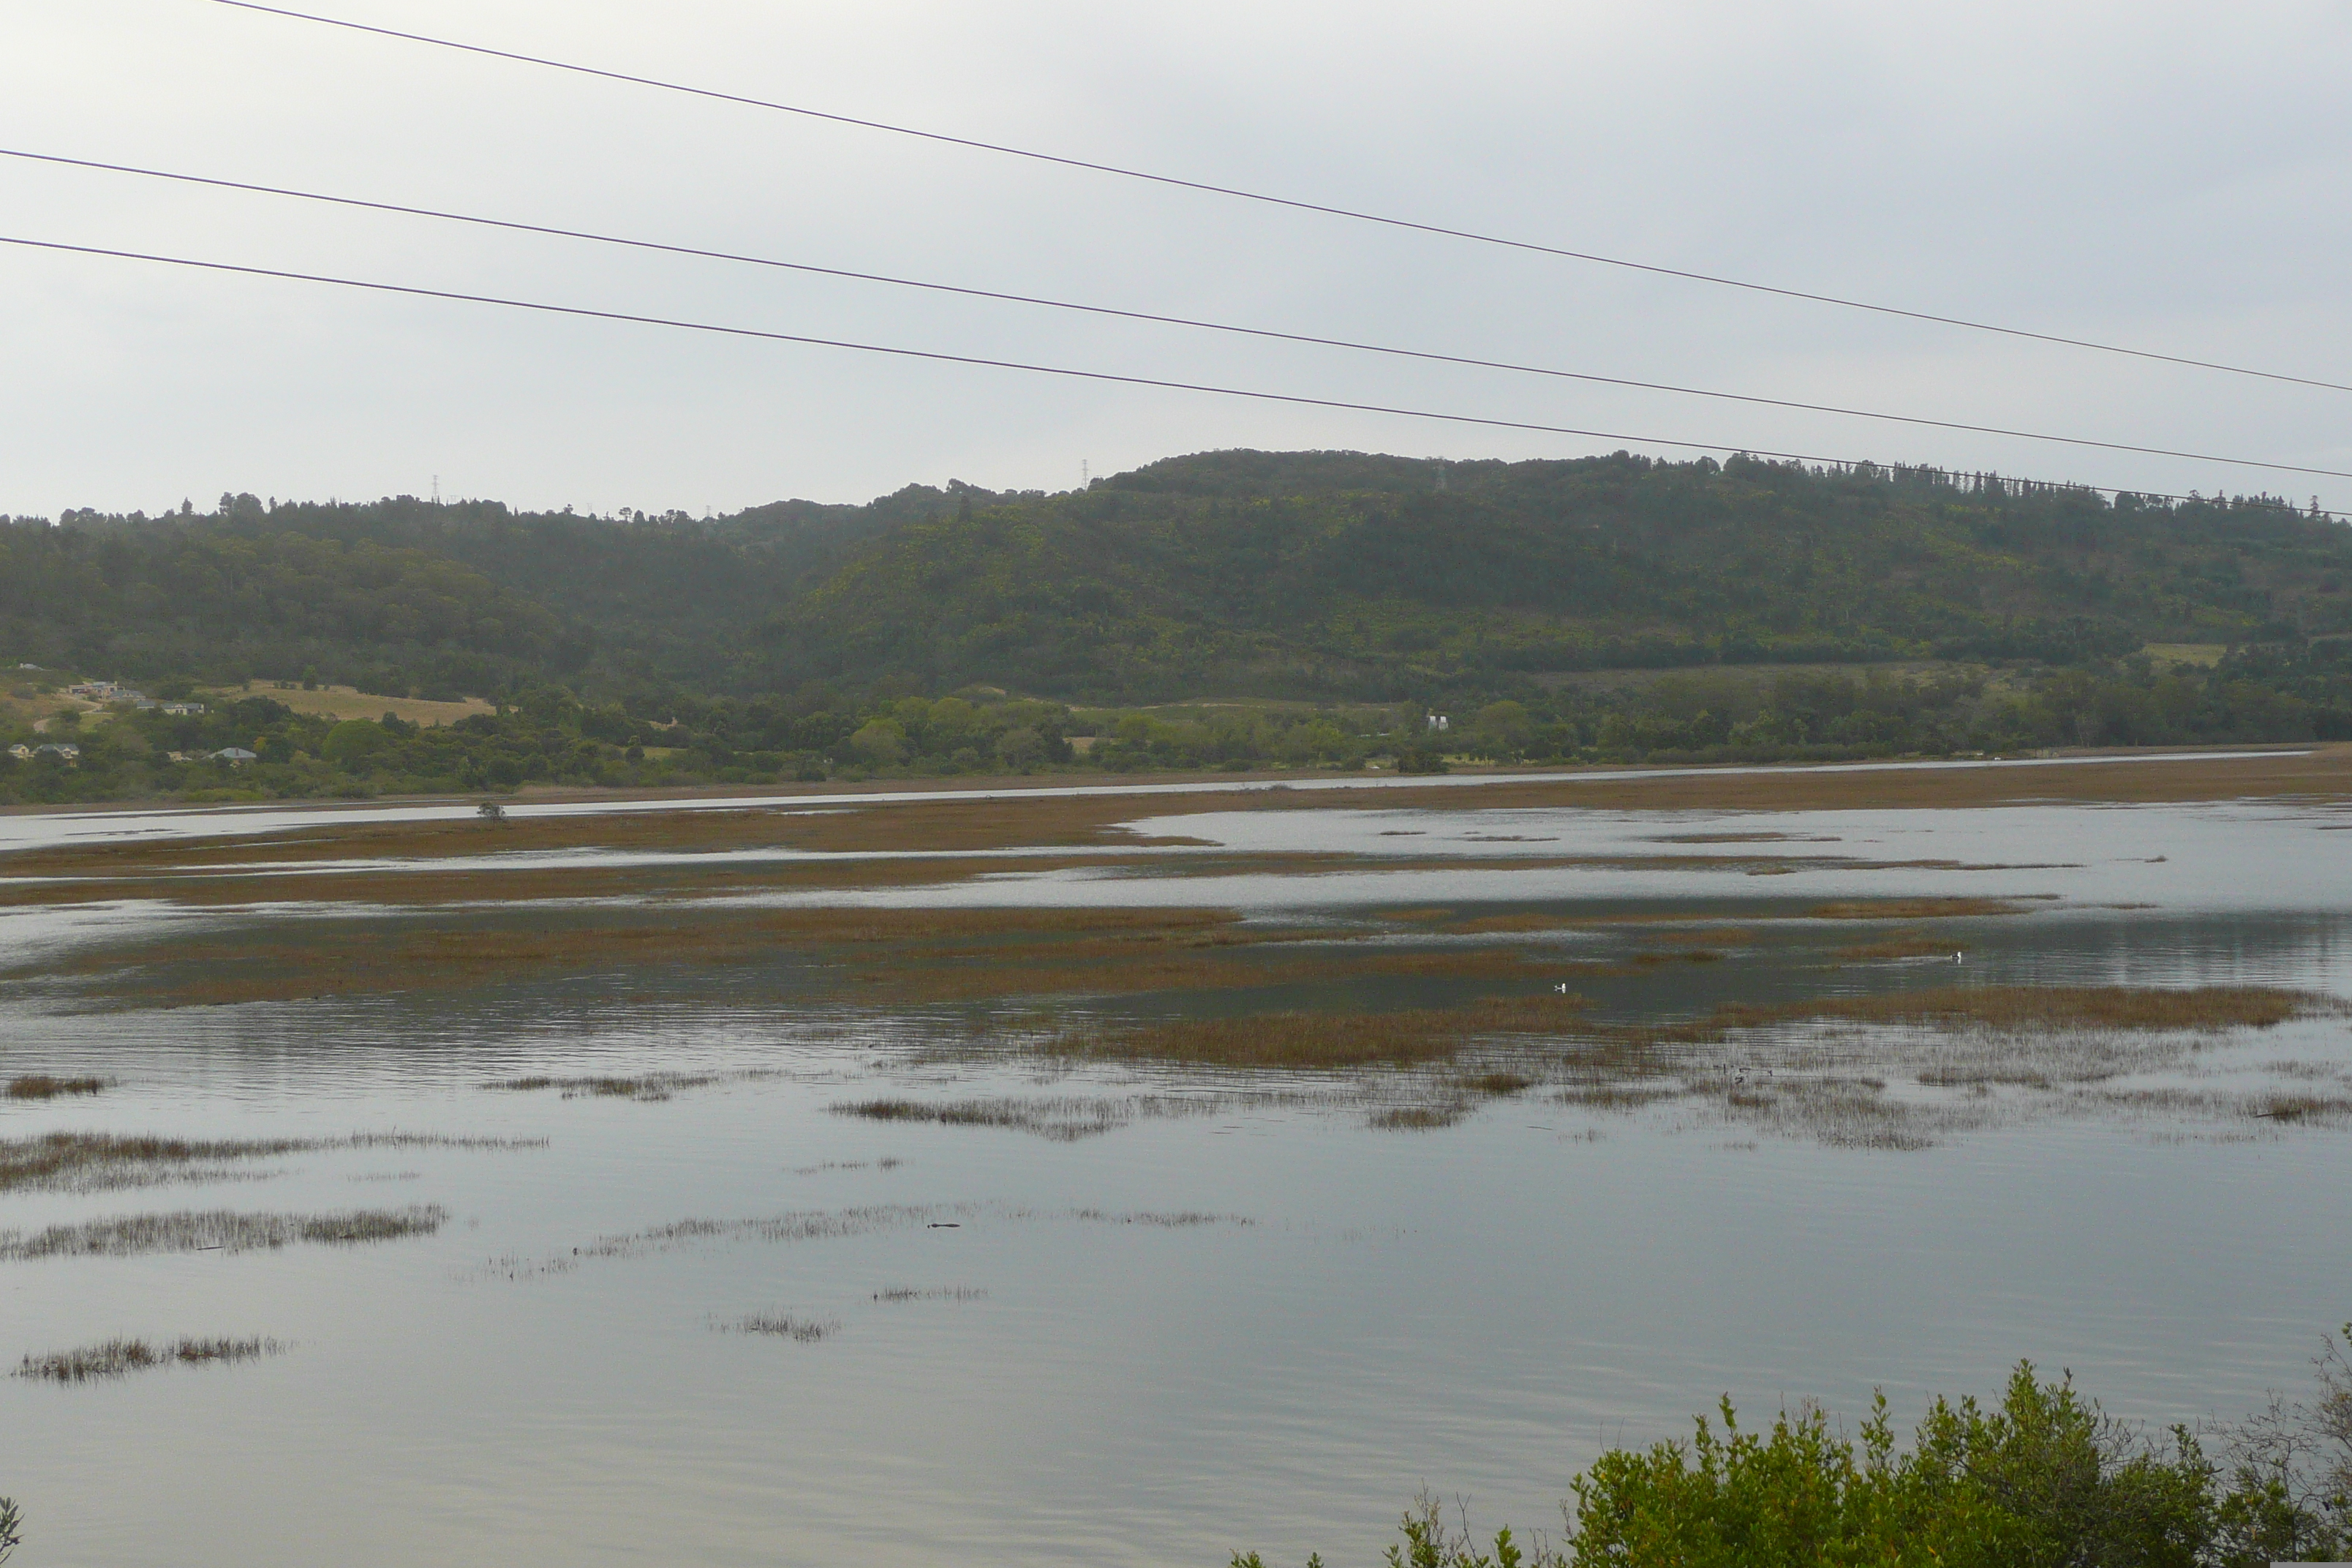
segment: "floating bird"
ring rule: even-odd
[[[1956,951],[1954,957],[1955,963],[1960,963],[1963,960],[1963,952]]]
[[[1567,983],[1559,983],[1554,987],[1555,993],[1566,994],[1570,988]]]

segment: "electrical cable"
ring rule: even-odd
[[[148,262],[222,273],[319,284],[410,297],[494,306],[575,318],[663,327],[740,338],[838,349],[960,365],[1010,370],[1095,382],[1222,395],[1286,405],[1374,414],[1476,426],[1843,466],[1854,461],[1843,458],[1630,434],[1083,369],[852,341],[394,283],[0,235],[0,244],[53,252]],[[2181,500],[2206,499],[2121,487],[2071,484],[2063,487],[2104,493]],[[2334,511],[2297,511],[2298,515],[2344,516]],[[2352,478],[2352,473],[2314,469],[2330,477]]]
[[[600,68],[242,0],[210,0],[230,7],[618,82],[1094,173],[1389,227],[1914,321],[2326,390],[2352,393],[2352,384],[2082,339],[1639,261],[1294,198],[897,124]]]
[[[2299,474],[2347,477],[2333,471],[2283,463],[1706,389],[1352,341],[987,289],[322,193],[0,147],[0,156],[517,232],[1101,316],[1447,364],[1842,416]]]

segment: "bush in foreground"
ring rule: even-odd
[[[1781,1413],[1767,1429],[1743,1429],[1727,1398],[1717,1422],[1700,1417],[1692,1439],[1606,1452],[1572,1483],[1565,1552],[1540,1540],[1523,1546],[1506,1530],[1483,1547],[1426,1498],[1402,1522],[1402,1542],[1387,1552],[1391,1568],[2257,1568],[2274,1562],[2338,1560],[2352,1542],[2352,1326],[2317,1359],[2320,1396],[2310,1405],[2274,1398],[2267,1411],[2222,1434],[2231,1462],[2227,1477],[2185,1426],[2155,1441],[2105,1415],[2064,1380],[2044,1381],[2021,1363],[1998,1408],[1937,1399],[1901,1452],[1882,1397],[1851,1440],[1817,1408]],[[1265,1568],[1255,1552],[1234,1555],[1233,1568]]]

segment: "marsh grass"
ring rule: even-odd
[[[2303,1093],[2273,1093],[2258,1097],[2245,1112],[2253,1118],[2294,1123],[2305,1122],[2342,1126],[2352,1120],[2352,1098],[2341,1095],[2326,1096]]]
[[[1533,1087],[1535,1080],[1520,1073],[1505,1070],[1496,1070],[1479,1074],[1462,1080],[1462,1088],[1475,1093],[1494,1097],[1506,1097],[1519,1094]]]
[[[12,1100],[44,1100],[63,1097],[97,1095],[113,1087],[113,1080],[96,1077],[62,1078],[45,1075],[31,1075],[14,1078],[5,1085],[5,1097]]]
[[[1132,1100],[1084,1097],[975,1099],[944,1102],[890,1098],[836,1103],[827,1108],[834,1114],[876,1121],[1006,1129],[1028,1132],[1057,1142],[1072,1142],[1106,1133],[1134,1120],[1137,1112]]]
[[[146,1006],[217,1005],[465,989],[562,973],[604,973],[625,968],[677,965],[719,968],[797,962],[840,983],[862,984],[877,997],[902,1000],[1006,994],[1008,980],[1039,965],[1044,953],[1020,952],[1020,943],[1081,944],[1076,951],[1143,954],[1171,949],[1165,963],[1213,962],[1179,950],[1216,946],[1242,923],[1232,910],[744,909],[711,907],[614,915],[609,910],[539,912],[524,926],[509,912],[489,911],[458,928],[394,931],[318,927],[300,942],[223,939],[149,942],[88,953],[54,968],[54,978],[79,979]],[[950,952],[965,954],[979,980],[962,979],[942,963]],[[1119,989],[1113,963],[1103,969],[1110,989]]]
[[[295,1244],[359,1245],[435,1234],[449,1217],[447,1210],[435,1204],[395,1210],[357,1210],[314,1215],[215,1211],[141,1215],[55,1226],[37,1232],[0,1231],[0,1262],[68,1257],[127,1257],[163,1253],[278,1249]]]
[[[257,1178],[266,1173],[236,1170],[236,1163],[310,1152],[386,1148],[514,1149],[544,1146],[545,1141],[445,1137],[425,1134],[362,1134],[341,1139],[192,1140],[141,1135],[61,1131],[17,1140],[0,1140],[0,1192],[24,1189],[85,1192],[184,1183]]]
[[[752,1313],[721,1326],[729,1331],[750,1335],[782,1338],[803,1343],[821,1342],[840,1332],[844,1325],[839,1320],[813,1318],[779,1311]]]
[[[320,1146],[315,1142],[299,1140],[205,1141],[92,1133],[57,1132],[22,1140],[0,1141],[0,1192],[22,1189],[86,1191],[153,1184],[177,1180],[200,1181],[235,1173],[226,1169],[230,1162],[276,1156]]]
[[[259,1338],[186,1338],[157,1343],[131,1338],[118,1338],[68,1351],[24,1357],[14,1375],[25,1379],[72,1384],[126,1376],[133,1372],[173,1366],[229,1364],[284,1352],[288,1347],[277,1340]]]
[[[1690,1091],[1681,1084],[1654,1081],[1631,1081],[1614,1078],[1594,1077],[1563,1086],[1550,1097],[1561,1105],[1594,1110],[1633,1112],[1669,1100],[1682,1098]]]
[[[900,1286],[885,1288],[873,1293],[871,1300],[878,1303],[897,1304],[919,1301],[943,1300],[962,1303],[986,1299],[989,1293],[985,1289],[973,1287],[919,1288]]]
[[[1434,1131],[1455,1125],[1468,1115],[1472,1108],[1466,1100],[1452,1100],[1389,1107],[1373,1111],[1368,1119],[1368,1125],[1377,1131]]]
[[[872,1161],[829,1161],[809,1165],[792,1168],[789,1173],[803,1176],[838,1171],[845,1172],[871,1169],[885,1171],[897,1169],[906,1163],[900,1158],[893,1156]]]
[[[483,1089],[520,1092],[560,1090],[562,1098],[620,1098],[644,1102],[667,1101],[679,1090],[703,1087],[734,1079],[760,1076],[756,1074],[690,1074],[656,1073],[633,1077],[614,1076],[553,1077],[533,1076],[484,1083]]]

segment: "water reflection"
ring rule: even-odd
[[[1488,1522],[1544,1523],[1572,1470],[1605,1442],[1668,1435],[1726,1390],[1757,1409],[1811,1396],[1851,1413],[1883,1385],[1906,1420],[1929,1390],[1989,1391],[2016,1356],[2063,1367],[2123,1415],[2166,1421],[2248,1407],[2344,1315],[2352,1165],[2341,1131],[2095,1116],[2000,1120],[1915,1152],[1835,1147],[1691,1109],[1625,1113],[1508,1097],[1434,1132],[1379,1132],[1303,1075],[1246,1080],[1276,1092],[1062,1142],[994,1127],[865,1121],[829,1110],[849,1098],[1211,1094],[1244,1080],[1125,1065],[1079,1071],[1015,1054],[941,1054],[975,1009],[852,1006],[779,957],[725,980],[673,966],[432,994],[155,1011],[17,985],[0,994],[0,1072],[97,1073],[121,1081],[96,1100],[0,1102],[0,1138],[72,1129],[314,1141],[394,1130],[544,1146],[318,1149],[253,1163],[259,1179],[127,1193],[0,1193],[0,1230],[171,1207],[301,1213],[438,1203],[454,1216],[437,1234],[373,1247],[0,1264],[0,1353],[47,1352],[119,1334],[268,1334],[295,1348],[266,1362],[78,1389],[0,1381],[0,1458],[47,1564],[925,1561],[1218,1563],[1234,1545],[1370,1559],[1417,1487],[1465,1494]],[[1389,915],[1421,905],[1466,917],[1554,911],[1597,923],[1509,939],[1571,960],[1637,952],[1641,929],[1601,917],[1679,911],[1724,958],[1591,984],[1601,1010],[1797,998],[1907,983],[1921,960],[1840,963],[1833,952],[1882,928],[1807,913],[1833,900],[1952,897],[2022,900],[2032,912],[1948,921],[1971,983],[2282,985],[2352,995],[2337,814],[2290,805],[1885,813],[1219,812],[1151,823],[1213,847],[1101,869],[791,897],[892,907],[1215,905],[1318,923],[1330,941],[1452,941]],[[320,921],[383,933],[484,916],[291,902],[195,913],[140,903],[9,910],[0,937],[42,963],[185,922],[294,942]],[[2317,1017],[2231,1041],[2105,1087],[2216,1089],[2291,1062],[2341,1079],[2352,1061],[2344,1021]],[[489,1090],[499,1079],[655,1073],[709,1079],[665,1100]],[[1339,869],[1221,870],[1215,858],[1309,849],[1360,857]],[[760,1312],[839,1321],[815,1342],[719,1331]],[[1403,978],[1365,991],[1384,1005],[1453,996],[1441,982]],[[1087,1002],[1106,1014],[1204,1001]],[[675,1246],[609,1246],[666,1227]],[[1149,1224],[1182,1213],[1252,1224]]]

